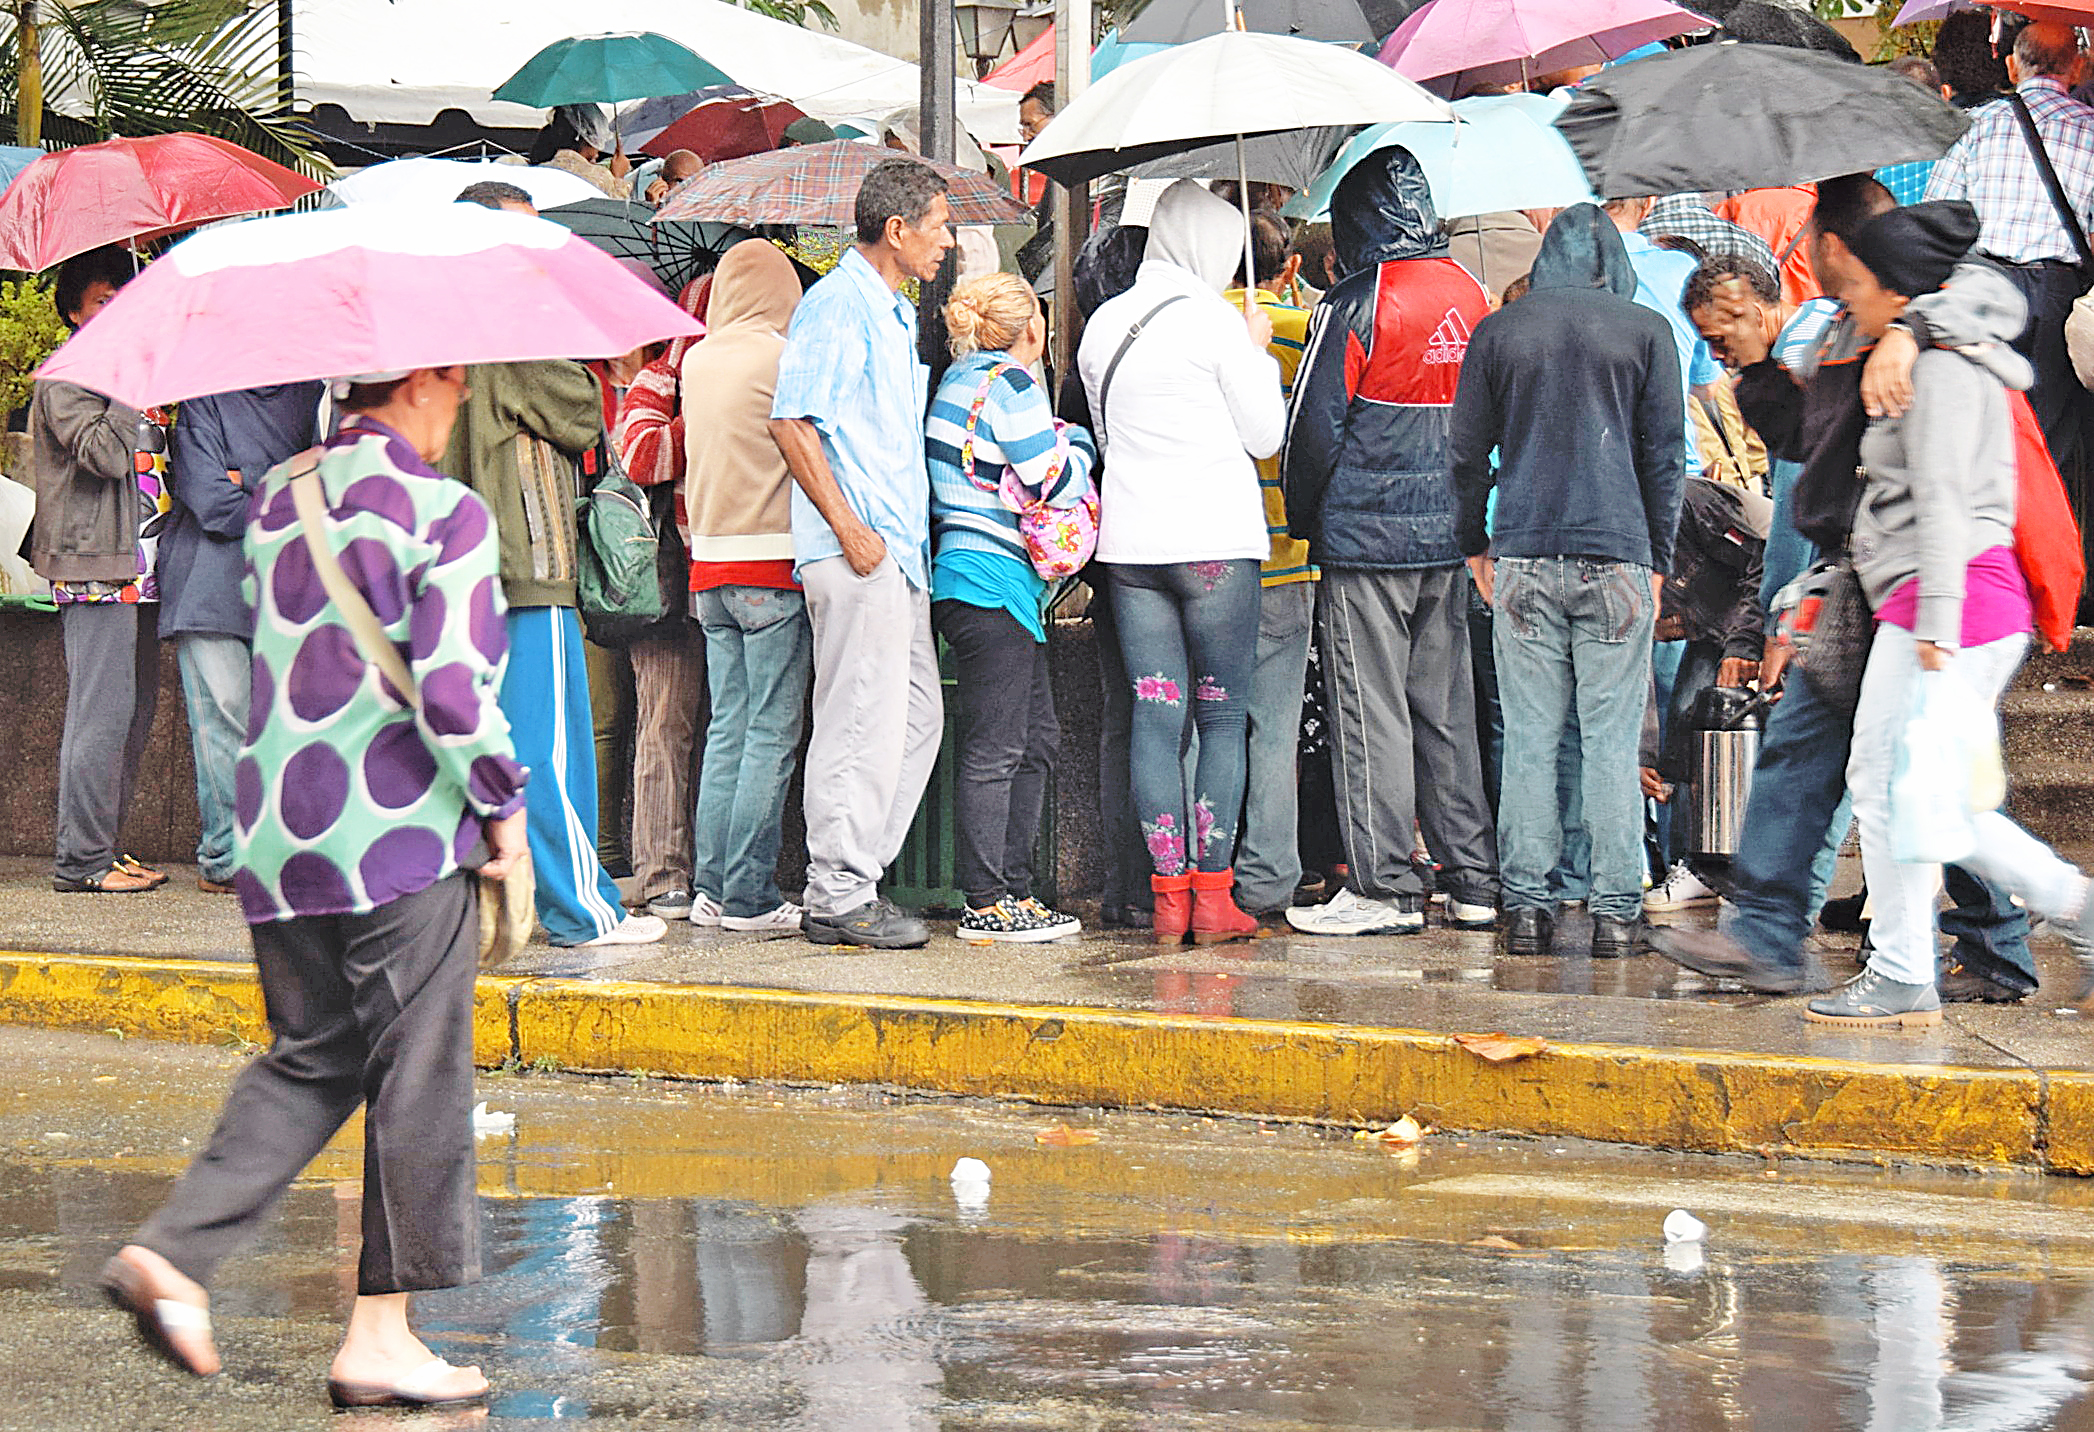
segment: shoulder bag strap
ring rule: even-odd
[[[2027,144],[2035,160],[2052,206],[2072,238],[2083,270],[2094,271],[2094,250],[2079,218],[2071,206],[2025,99],[2017,92],[2010,92],[2007,97],[2013,108]]]
[[[1098,431],[1100,448],[1106,444],[1106,406],[1113,378],[1128,350],[1150,322],[1164,309],[1183,298],[1184,294],[1175,294],[1163,299],[1132,325],[1111,358],[1101,379],[1099,397],[1093,417]]]
[[[326,504],[316,464],[293,476],[290,486],[309,555],[322,586],[352,636],[360,653],[415,707],[419,708],[419,694],[412,673],[365,599],[346,574],[324,534]]]
[[[971,402],[965,422],[963,441],[961,448],[961,465],[963,476],[972,484],[984,492],[994,492],[998,490],[978,481],[975,477],[974,443],[981,413],[997,378],[1015,365],[1007,363],[997,363],[990,368]]]
[[[1789,259],[1801,245],[1810,231],[1811,224],[1807,221],[1799,226],[1776,256],[1775,265],[1776,272],[1775,277],[1779,278],[1780,271]]]

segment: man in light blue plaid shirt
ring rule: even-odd
[[[2063,326],[2073,303],[2088,286],[2073,233],[2061,219],[2012,103],[1999,102],[1975,110],[1970,128],[1936,165],[1925,190],[1927,200],[1964,199],[1976,209],[1982,227],[1976,251],[2001,263],[2029,303],[2030,325],[2015,346],[2036,366],[2036,383],[2028,396],[2059,468],[2070,472],[2081,456],[2087,393],[2075,376],[2065,350]],[[2067,92],[2081,59],[2076,31],[2061,23],[2031,23],[2017,38],[2008,65],[2018,95],[2026,104],[2082,231],[2094,224],[2094,109],[2070,98]]]

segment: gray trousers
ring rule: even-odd
[[[1337,804],[1354,888],[1366,898],[1424,895],[1425,884],[1410,862],[1414,820],[1442,869],[1440,886],[1467,903],[1497,905],[1496,838],[1481,775],[1467,621],[1468,573],[1458,566],[1406,571],[1323,569],[1318,614],[1328,698]]]
[[[256,925],[251,931],[273,1042],[236,1080],[208,1145],[134,1239],[203,1284],[220,1261],[246,1243],[285,1189],[361,1104],[367,1104],[359,1293],[364,1295],[446,1288],[480,1277],[472,1102],[473,997],[478,929],[475,878],[464,871],[361,916],[305,917]]]
[[[869,576],[859,577],[841,556],[811,563],[800,571],[813,635],[813,730],[807,756],[804,809],[809,856],[804,906],[815,915],[845,915],[875,897],[877,882],[899,853],[936,762],[943,725],[942,694],[927,593],[912,586],[889,555]]]
[[[1261,589],[1260,622],[1250,694],[1245,815],[1237,844],[1235,898],[1242,909],[1256,914],[1289,907],[1302,875],[1298,838],[1298,787],[1297,756],[1307,663],[1317,588],[1314,582],[1295,582]]]
[[[69,684],[60,753],[54,876],[76,881],[107,873],[118,854],[119,833],[136,787],[138,770],[155,713],[159,684],[156,604],[82,603],[62,605],[59,615]]]

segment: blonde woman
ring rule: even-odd
[[[1078,932],[1079,923],[1032,898],[1032,858],[1046,781],[1057,754],[1059,732],[1049,681],[1042,607],[1045,590],[1020,535],[1017,513],[1003,495],[1008,475],[1054,507],[1076,507],[1090,491],[1095,448],[1088,432],[1055,419],[1045,393],[1027,371],[1045,349],[1045,323],[1031,288],[1014,275],[996,272],[961,283],[944,309],[954,361],[931,403],[925,446],[932,483],[932,613],[934,626],[952,649],[956,670],[958,876],[968,907],[958,926],[961,938],[979,942],[1036,942]]]

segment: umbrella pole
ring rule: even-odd
[[[1239,200],[1244,219],[1244,310],[1247,318],[1254,312],[1256,286],[1251,206],[1249,198],[1244,137],[1240,134],[1235,137],[1236,154],[1239,174]]]

